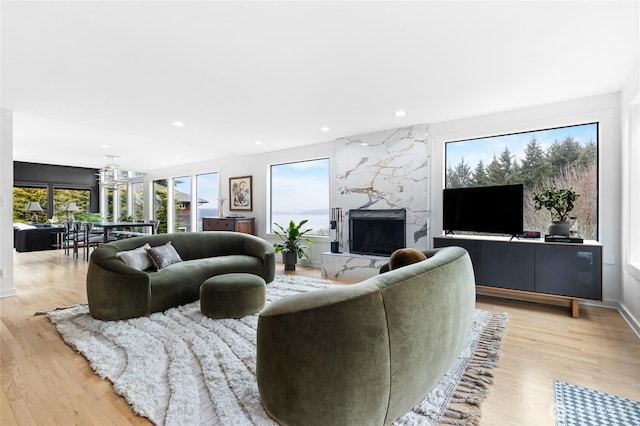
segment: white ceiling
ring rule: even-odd
[[[106,163],[104,155],[117,155],[123,168],[145,171],[232,155],[271,151],[414,124],[443,121],[619,91],[640,56],[639,1],[473,2],[328,2],[106,1],[1,1],[1,107],[14,112],[14,160],[97,167]],[[403,118],[393,115],[399,108],[408,112]],[[172,126],[173,121],[184,121],[185,127]],[[330,132],[320,132],[320,126],[330,126]]]

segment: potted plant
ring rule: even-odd
[[[310,244],[312,241],[304,235],[312,230],[312,229],[301,230],[302,226],[308,222],[308,220],[302,220],[298,225],[292,219],[286,229],[276,223],[273,224],[280,230],[273,230],[274,234],[281,238],[283,242],[274,243],[274,248],[276,253],[282,252],[283,260],[285,267],[285,271],[294,271],[298,258],[308,257],[303,249],[309,247],[302,244],[305,242]]]
[[[563,188],[547,187],[539,192],[534,192],[533,200],[534,202],[534,209],[538,211],[544,208],[550,211],[552,220],[547,229],[547,233],[551,235],[561,235],[568,236],[570,228],[569,213],[573,210],[575,201],[579,195],[571,188],[567,189]]]

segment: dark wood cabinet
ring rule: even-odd
[[[238,232],[255,235],[255,218],[233,217],[219,218],[205,217],[203,220],[203,231],[225,231]]]
[[[498,237],[444,236],[433,238],[434,248],[450,246],[459,246],[468,250],[473,266],[478,290],[494,290],[502,294],[538,295],[549,299],[556,298],[570,299],[574,316],[578,316],[578,299],[602,300],[602,245],[596,241],[586,241],[582,244],[560,243],[548,243],[543,240],[510,240]]]

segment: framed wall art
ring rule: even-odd
[[[235,177],[229,178],[229,189],[230,211],[252,211],[252,176],[244,176],[240,177]]]

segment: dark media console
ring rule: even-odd
[[[478,292],[510,296],[520,296],[569,301],[573,317],[579,317],[579,299],[602,300],[602,245],[596,241],[585,240],[582,244],[554,242],[546,242],[542,239],[514,240],[509,242],[508,237],[493,237],[458,235],[450,236],[433,237],[433,247],[459,246],[465,248],[469,253],[474,269],[475,278]]]

